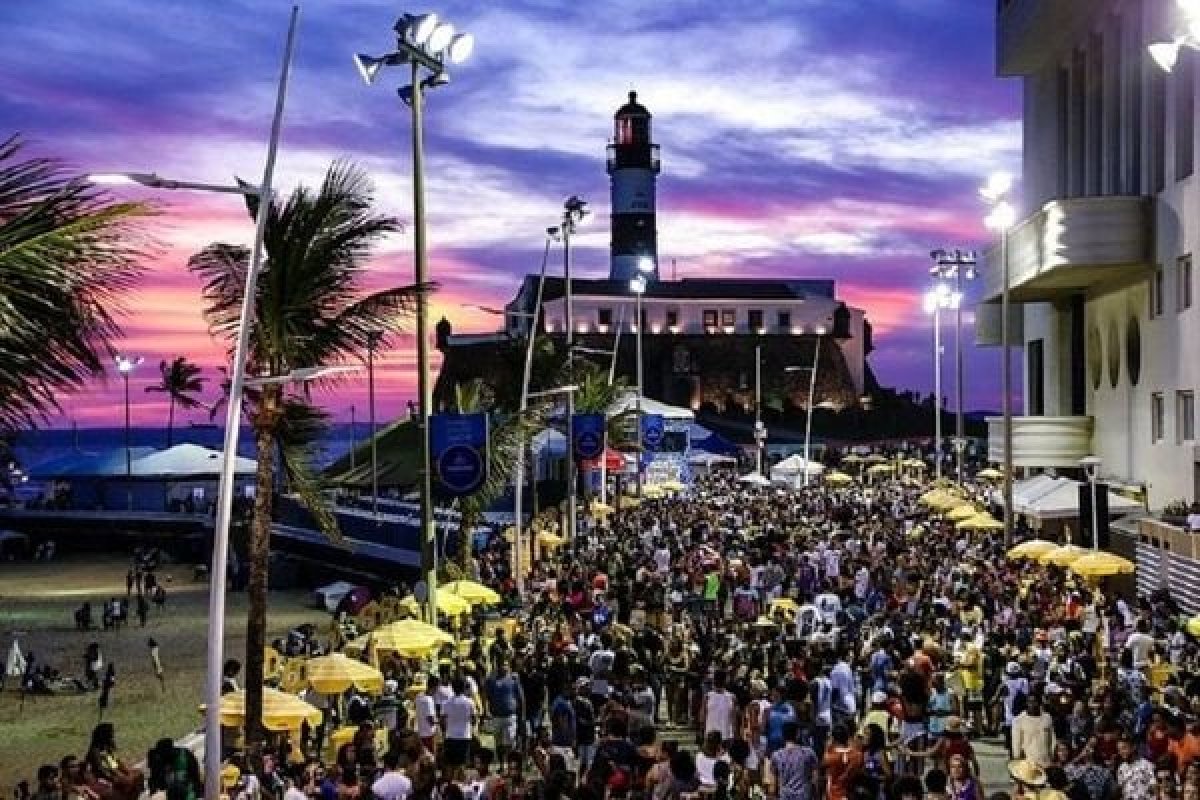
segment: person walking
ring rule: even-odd
[[[164,672],[160,658],[159,646],[156,640],[151,636],[147,641],[148,649],[152,668],[163,692],[166,692]]]
[[[99,715],[99,719],[103,720],[104,714],[110,705],[111,699],[111,694],[116,682],[115,673],[115,665],[110,662],[107,666],[103,680],[100,687],[100,694],[98,699]]]
[[[478,717],[475,705],[467,693],[467,683],[463,677],[455,677],[451,683],[454,695],[443,703],[441,709],[442,724],[445,735],[443,757],[446,768],[464,767],[469,763],[471,743],[474,735],[474,726]]]
[[[772,753],[766,763],[764,781],[769,796],[778,800],[812,800],[817,794],[818,759],[816,754],[809,746],[799,743],[799,724],[793,719],[783,723],[782,730],[783,746]]]

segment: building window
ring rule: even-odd
[[[1162,441],[1164,437],[1165,419],[1165,408],[1164,397],[1162,393],[1153,393],[1151,397],[1151,435],[1152,443],[1157,443]]]
[[[1186,311],[1192,307],[1192,258],[1190,254],[1179,258],[1177,262],[1176,287],[1177,311]]]
[[[726,309],[721,311],[721,326],[727,328],[732,328],[736,326],[736,311],[731,309]]]
[[[665,318],[666,326],[670,329],[677,328],[679,323],[679,313],[677,309],[670,309],[665,312]]]
[[[791,326],[791,313],[787,311],[780,311],[777,315],[777,324],[780,329],[790,330]]]
[[[761,332],[764,328],[764,318],[763,311],[758,309],[752,309],[748,311],[748,326],[752,332]]]
[[[1176,396],[1176,428],[1178,441],[1181,443],[1195,441],[1195,409],[1194,392],[1189,391],[1177,391]]]
[[[607,327],[612,325],[612,309],[608,308],[600,308],[597,312],[597,322],[598,326]]]
[[[1179,63],[1171,75],[1175,82],[1175,179],[1180,180],[1190,176],[1194,168],[1195,61],[1186,48],[1180,52]]]
[[[1031,416],[1043,416],[1045,412],[1044,373],[1044,340],[1038,339],[1028,342],[1027,347],[1027,361],[1029,394],[1027,400],[1027,414]]]
[[[1152,279],[1150,301],[1150,317],[1155,318],[1161,316],[1164,312],[1165,303],[1164,302],[1165,283],[1164,272],[1161,266],[1157,266]]]
[[[703,326],[707,329],[713,329],[717,327],[718,321],[718,311],[714,309],[705,309],[703,312]]]

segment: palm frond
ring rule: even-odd
[[[121,295],[137,283],[143,258],[156,249],[144,230],[144,219],[154,211],[144,204],[116,203],[55,159],[23,157],[21,140],[15,136],[0,142],[0,429],[11,429],[34,423],[59,408],[59,396],[82,389],[91,379],[103,374],[113,349],[110,342],[120,333]]]

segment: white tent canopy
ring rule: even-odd
[[[744,484],[760,486],[768,486],[771,482],[765,477],[758,472],[753,472],[743,475],[738,478],[738,482]]]
[[[813,461],[808,461],[802,456],[797,454],[789,457],[772,466],[770,472],[773,479],[778,476],[792,476],[806,472],[813,475],[822,473],[825,469],[823,464]]]
[[[689,465],[693,466],[710,467],[722,465],[732,465],[737,464],[737,459],[730,456],[726,456],[700,451],[695,451],[688,458]]]
[[[1080,517],[1079,491],[1087,485],[1067,478],[1059,478],[1053,487],[1025,503],[1014,501],[1015,510],[1038,520],[1066,519]],[[1136,512],[1142,508],[1140,504],[1109,490],[1108,495],[1108,508],[1110,516],[1122,515]]]
[[[190,443],[184,443],[134,459],[131,466],[133,476],[140,477],[179,478],[214,477],[220,474],[222,459],[222,451],[214,450]],[[256,469],[256,460],[237,455],[235,469],[236,474],[254,474]]]
[[[667,419],[693,421],[695,416],[691,409],[673,406],[657,401],[647,397],[643,397],[640,404],[642,414],[661,415]],[[637,397],[635,393],[627,393],[609,407],[606,412],[609,417],[616,416],[631,411],[635,411],[638,407]]]

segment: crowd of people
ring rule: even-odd
[[[978,800],[1014,796],[1078,800],[1200,799],[1200,652],[1168,596],[1126,597],[1105,584],[1085,582],[1063,568],[1008,558],[1001,534],[965,532],[917,502],[925,486],[894,480],[865,487],[776,490],[718,476],[700,480],[686,491],[586,519],[572,542],[539,558],[517,599],[509,546],[499,535],[474,558],[475,577],[512,601],[515,633],[477,621],[475,642],[465,656],[446,653],[434,671],[427,660],[381,657],[386,687],[380,697],[348,696],[326,708],[327,721],[295,738],[275,736],[261,754],[230,754],[223,791],[234,800],[270,795],[285,800],[498,800],[578,798],[845,800]],[[85,758],[42,767],[32,793],[37,800],[122,800],[143,787],[173,800],[200,796],[200,773],[190,755],[165,740],[135,770],[118,758],[111,726],[101,725]],[[329,751],[329,730],[348,723],[358,727],[352,739]],[[984,753],[1006,765],[987,777],[980,768]]]

